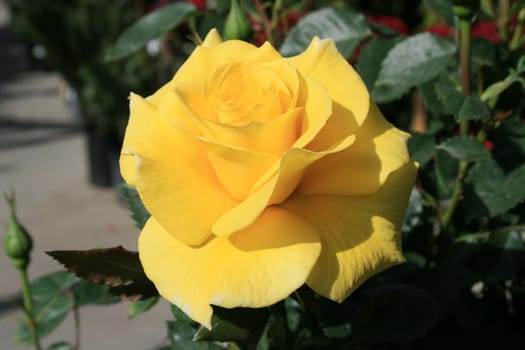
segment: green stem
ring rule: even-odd
[[[74,348],[75,350],[79,350],[80,348],[80,338],[81,340],[80,333],[80,315],[78,306],[75,305],[73,308],[74,321],[75,333],[75,343]]]
[[[525,8],[524,8],[519,11],[518,18],[518,22],[515,28],[515,30],[511,41],[509,45],[510,50],[515,51],[513,50],[517,50],[520,46],[522,41],[523,26],[523,24],[525,17]]]
[[[466,95],[471,95],[470,76],[471,46],[471,23],[470,18],[460,18],[460,52],[459,56],[460,62],[459,71],[461,88],[463,93]],[[460,161],[458,169],[458,173],[452,194],[450,202],[442,218],[442,224],[445,228],[449,225],[458,204],[463,188],[462,184],[468,168],[468,162],[464,161]],[[467,136],[469,128],[468,121],[463,119],[459,124],[461,136]]]
[[[21,279],[23,299],[24,310],[28,318],[29,323],[29,327],[33,338],[34,345],[36,350],[42,350],[38,336],[36,327],[36,323],[33,312],[33,308],[30,290],[29,287],[29,282],[26,269],[19,269]]]

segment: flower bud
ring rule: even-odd
[[[16,217],[15,206],[15,199],[14,194],[9,195],[5,194],[5,197],[10,209],[10,216],[5,234],[3,243],[5,252],[12,260],[14,265],[19,269],[25,269],[29,263],[30,259],[30,252],[32,249],[32,240],[26,229],[19,223]]]
[[[466,20],[472,20],[477,14],[480,8],[480,0],[454,0],[452,8],[454,15],[461,19]]]
[[[243,11],[239,5],[237,0],[231,0],[230,11],[225,22],[224,33],[225,38],[231,40],[231,39],[248,40],[252,33],[252,27],[248,19]]]

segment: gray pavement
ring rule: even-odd
[[[61,93],[62,82],[56,73],[28,70],[23,47],[7,27],[8,15],[5,10],[4,1],[0,0],[0,193],[14,188],[17,196],[18,217],[34,237],[34,247],[29,273],[31,279],[62,268],[43,252],[48,250],[100,248],[121,245],[129,249],[136,250],[138,231],[134,226],[127,210],[118,202],[115,190],[96,188],[88,184],[86,171],[85,142],[73,109],[66,103]],[[127,320],[127,301],[111,306],[89,306],[81,309],[81,349],[135,349],[139,350],[156,349],[165,341],[165,320],[171,319],[167,303],[162,302],[149,312],[132,320]],[[4,303],[7,299],[20,296],[18,274],[2,251],[0,255],[0,350],[30,349],[14,342],[13,338],[21,312]],[[70,316],[56,332],[42,341],[45,346],[57,341],[73,341],[73,320]],[[0,202],[0,232],[2,236],[8,216],[8,209],[3,197]]]

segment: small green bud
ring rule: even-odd
[[[454,15],[461,19],[466,20],[472,20],[477,14],[480,8],[480,0],[454,0],[452,8]]]
[[[10,209],[10,216],[5,234],[3,243],[5,252],[12,260],[14,265],[19,269],[25,269],[29,263],[30,259],[30,253],[32,249],[32,239],[27,231],[18,221],[16,217],[15,204],[15,197],[13,192],[11,195],[6,194],[4,195]]]
[[[230,40],[232,39],[247,40],[251,37],[253,30],[251,25],[247,17],[239,5],[237,0],[231,0],[230,11],[225,22],[224,33],[225,38]]]

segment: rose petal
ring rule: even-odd
[[[138,153],[149,158],[167,160],[174,158],[172,154],[169,150],[173,147],[172,139],[168,132],[165,122],[156,107],[136,94],[130,93],[130,116],[123,143],[120,160],[121,170],[121,174],[128,184],[135,186],[136,167],[135,162],[134,155]]]
[[[271,44],[267,43],[258,48],[251,44],[242,41],[234,40],[225,41],[220,45],[219,38],[216,34],[212,34],[209,40],[206,39],[203,45],[197,46],[191,55],[179,69],[172,79],[148,98],[153,104],[159,104],[167,93],[171,92],[181,83],[191,84],[196,88],[195,93],[199,94],[204,92],[206,78],[217,65],[223,62],[242,59],[242,61],[256,63],[269,62],[283,57],[275,50]],[[239,53],[243,54],[239,58]]]
[[[179,307],[193,319],[207,327],[211,328],[212,304],[228,308],[239,307],[262,307],[270,305],[285,298],[304,283],[317,259],[321,249],[318,234],[302,219],[279,208],[268,208],[249,228],[227,238],[212,238],[199,247],[189,247],[176,240],[157,223],[154,218],[149,219],[139,238],[139,255],[146,274],[155,284],[161,295]]]
[[[371,102],[371,109],[361,128],[357,132],[355,142],[342,152],[332,154],[319,160],[310,166],[303,177],[297,191],[303,194],[362,195],[375,192],[379,186],[384,183],[391,172],[401,167],[409,161],[409,156],[406,146],[406,141],[409,135],[397,129],[385,120],[375,103]]]
[[[266,170],[278,161],[278,157],[271,155],[247,150],[232,146],[227,146],[219,144],[203,138],[199,138],[207,151],[208,157],[220,182],[231,197],[238,201],[243,200],[248,194],[250,189]]]
[[[212,226],[212,231],[215,235],[222,236],[229,235],[247,227],[254,222],[267,206],[280,203],[288,198],[295,189],[308,165],[329,154],[343,150],[351,145],[355,138],[354,136],[350,136],[334,148],[324,152],[314,152],[302,149],[294,148],[287,151],[280,161],[267,171],[267,176],[263,176],[259,181],[258,188],[255,190],[243,201],[223,214]]]
[[[294,196],[279,206],[302,217],[315,227],[321,238],[323,250],[320,257],[309,277],[307,283],[315,292],[340,303],[365,280],[383,269],[404,261],[400,248],[401,240],[400,230],[410,190],[413,185],[416,173],[416,166],[410,162],[403,167],[391,173],[384,185],[374,194],[360,197],[342,196]]]
[[[317,137],[317,142],[333,144],[334,140],[338,142],[348,135],[355,133],[357,129],[363,122],[367,115],[369,107],[369,92],[359,76],[346,60],[341,56],[332,40],[321,40],[315,37],[307,49],[297,56],[289,58],[290,63],[303,75],[313,79],[325,86],[334,102],[333,108],[334,113],[327,125]],[[327,147],[326,145],[314,149],[322,149]]]

